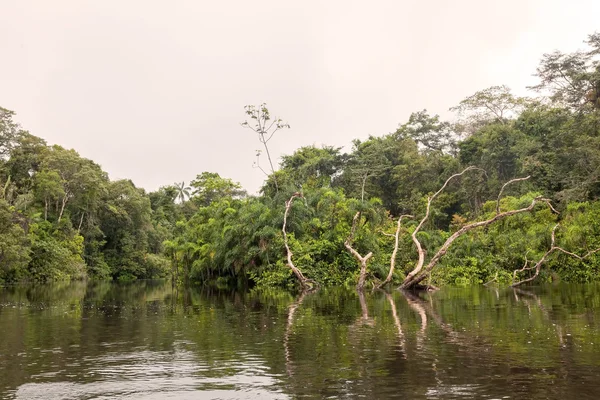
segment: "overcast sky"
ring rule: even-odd
[[[289,122],[292,129],[278,133],[270,143],[276,158],[304,145],[323,144],[350,147],[351,139],[390,133],[414,111],[425,109],[449,117],[448,108],[476,91],[493,85],[506,84],[519,94],[527,93],[524,87],[536,81],[532,76],[542,53],[558,49],[568,52],[582,47],[587,35],[599,29],[600,0],[519,0],[319,1],[93,0],[0,0],[0,106],[16,111],[21,126],[52,143],[75,149],[83,156],[100,163],[112,179],[129,178],[149,191],[182,180],[187,182],[203,171],[213,171],[240,182],[253,193],[265,178],[253,165],[255,150],[261,147],[255,135],[238,124],[245,119],[243,105],[267,102],[271,112]]]

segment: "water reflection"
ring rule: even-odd
[[[491,288],[446,288],[439,292],[416,295],[409,293],[376,291],[369,293],[332,289],[296,295],[283,291],[223,292],[200,288],[177,289],[164,282],[139,282],[130,284],[78,283],[31,287],[23,286],[0,288],[0,399],[78,399],[251,398],[342,397],[451,399],[464,398],[596,399],[600,391],[600,331],[599,327],[600,291],[597,285],[573,286],[565,285],[513,289]]]

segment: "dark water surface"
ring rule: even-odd
[[[565,285],[533,287],[518,291],[504,288],[445,288],[437,293],[408,297],[399,292],[373,292],[360,296],[351,290],[324,290],[296,297],[286,292],[212,292],[198,288],[176,291],[168,283],[140,282],[129,284],[90,283],[0,288],[0,399],[256,399],[365,397],[371,399],[395,398],[416,399],[600,399],[600,285]]]

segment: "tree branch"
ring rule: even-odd
[[[528,282],[530,282],[534,280],[538,277],[541,270],[541,266],[545,263],[546,260],[553,252],[558,251],[578,259],[581,261],[593,254],[600,251],[600,248],[588,252],[584,255],[580,256],[574,253],[568,251],[560,247],[555,245],[556,241],[556,231],[560,224],[556,224],[552,229],[551,238],[551,244],[550,248],[542,257],[533,267],[525,268],[525,267],[519,270],[515,270],[513,274],[513,282],[516,278],[516,274],[523,271],[528,270],[535,269],[535,273],[530,277],[517,282],[512,284],[511,287],[516,287]]]
[[[395,234],[391,235],[392,234],[383,233],[387,236],[392,236],[395,238],[395,242],[394,249],[391,256],[390,263],[390,269],[388,274],[385,280],[378,285],[378,289],[382,287],[388,283],[391,282],[395,266],[396,257],[398,249],[399,243],[399,235],[401,227],[401,223],[403,218],[413,218],[413,216],[405,214],[400,216],[398,220],[396,229]]]
[[[287,255],[287,264],[299,281],[303,288],[308,288],[307,284],[310,280],[304,277],[302,273],[293,263],[292,258],[293,254],[289,247],[288,243],[288,239],[286,229],[287,219],[292,203],[295,198],[304,198],[300,193],[297,192],[292,195],[288,201],[286,201],[286,206],[284,215],[284,219],[282,229],[284,240],[284,244],[286,249]]]
[[[451,245],[455,240],[467,232],[477,228],[487,226],[507,217],[521,213],[532,211],[539,202],[544,203],[552,208],[548,199],[536,197],[529,206],[524,208],[502,212],[487,220],[472,223],[464,226],[448,238],[442,246],[431,259],[428,264],[419,275],[411,279],[407,279],[402,283],[401,288],[406,289],[412,288],[426,278],[428,273],[435,267]]]
[[[354,216],[350,235],[349,236],[344,243],[344,245],[346,248],[354,257],[360,264],[360,272],[359,279],[357,285],[357,290],[362,291],[366,280],[367,270],[367,263],[374,253],[370,252],[365,256],[361,256],[352,246],[357,225],[361,214],[359,210]]]
[[[503,185],[498,195],[496,207],[496,213],[499,214],[500,212],[500,201],[504,190],[509,184],[517,182],[522,181],[528,180],[531,177],[529,176],[521,178],[517,178],[510,180]]]
[[[417,234],[428,219],[430,214],[430,209],[432,201],[444,190],[451,180],[462,175],[471,170],[480,170],[480,168],[469,166],[461,172],[453,175],[448,178],[440,189],[434,194],[428,198],[427,204],[426,213],[411,236],[414,243],[417,248],[418,254],[418,261],[416,266],[407,276],[402,286],[403,287],[415,277],[422,269],[425,261],[425,251],[417,237]]]

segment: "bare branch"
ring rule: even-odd
[[[561,252],[568,255],[573,257],[581,261],[593,254],[600,251],[600,248],[594,250],[588,251],[585,255],[581,256],[575,254],[555,245],[556,241],[556,231],[560,224],[556,224],[552,229],[551,238],[551,244],[550,248],[542,257],[533,267],[525,268],[520,270],[516,270],[513,275],[513,282],[516,277],[517,272],[521,272],[526,270],[530,270],[535,268],[535,273],[530,277],[517,282],[512,284],[511,287],[516,287],[528,282],[535,280],[539,275],[542,266],[551,254],[556,251]]]
[[[454,241],[464,234],[474,229],[487,226],[507,217],[518,214],[532,211],[538,203],[544,203],[551,207],[549,200],[541,197],[536,197],[529,206],[524,208],[502,212],[487,220],[472,223],[464,226],[448,238],[445,242],[432,258],[424,269],[418,275],[414,274],[411,277],[410,273],[400,287],[404,289],[412,288],[426,278],[428,273],[435,267]]]
[[[516,182],[528,180],[531,177],[529,176],[522,178],[517,178],[510,180],[503,185],[498,195],[496,209],[496,213],[499,214],[500,212],[500,201],[504,190],[508,185]]]
[[[360,273],[358,282],[357,286],[357,290],[362,291],[366,280],[367,270],[367,263],[374,253],[370,252],[365,256],[361,256],[352,246],[357,225],[360,218],[360,211],[354,215],[350,236],[349,236],[344,243],[344,245],[349,252],[359,261],[360,267]]]
[[[395,239],[395,244],[394,249],[391,256],[390,263],[390,269],[388,274],[385,280],[378,285],[378,289],[382,287],[388,283],[391,282],[395,266],[396,257],[398,249],[399,243],[399,235],[401,227],[401,223],[403,218],[415,218],[411,215],[404,214],[400,216],[398,220],[396,230],[394,235],[390,234],[384,233],[384,235],[389,236],[393,236]]]
[[[257,168],[261,171],[268,177],[268,173],[260,166],[259,159],[261,152],[260,154],[260,150],[257,150],[256,160],[254,164],[253,163],[253,168]]]
[[[415,276],[421,271],[425,262],[425,251],[422,246],[417,237],[418,233],[424,224],[428,219],[430,214],[430,210],[432,201],[444,190],[451,180],[458,177],[471,170],[482,170],[474,166],[469,166],[461,172],[453,175],[448,178],[445,182],[443,186],[434,194],[428,198],[426,211],[425,215],[416,228],[413,232],[411,236],[414,243],[417,248],[418,254],[418,261],[416,267],[409,273],[405,279],[405,283],[406,282],[412,281]]]
[[[292,195],[288,201],[286,201],[286,206],[284,215],[284,219],[282,229],[284,240],[284,244],[286,249],[287,255],[287,265],[292,271],[300,282],[303,288],[308,288],[307,282],[311,281],[304,277],[302,273],[293,263],[292,258],[293,254],[289,247],[288,243],[288,239],[286,229],[287,219],[292,203],[295,198],[303,198],[302,194],[297,192]]]
[[[482,285],[486,287],[487,287],[487,286],[496,281],[497,281],[498,277],[498,273],[496,272],[495,276],[493,277],[495,278],[493,278],[487,282]]]

